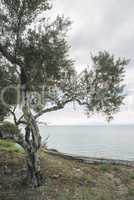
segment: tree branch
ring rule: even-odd
[[[72,98],[62,102],[57,103],[57,105],[49,108],[47,108],[38,113],[33,117],[36,119],[40,117],[40,116],[48,112],[56,111],[59,110],[63,109],[66,104],[70,102],[75,101],[80,105],[83,106],[81,105],[85,106],[84,105],[89,107],[89,104],[87,102],[83,102],[76,98],[77,97],[72,97]]]
[[[23,119],[24,115],[24,113],[19,119],[17,123],[18,123]]]
[[[75,100],[81,107],[82,105],[85,106],[83,105],[88,106],[90,105],[88,103],[83,101],[83,102],[78,99],[75,99]]]
[[[17,125],[17,121],[15,113],[15,110],[13,110],[13,111],[9,109],[9,110],[13,117],[15,125]]]
[[[55,111],[62,109],[63,109],[66,104],[72,101],[73,101],[72,97],[71,99],[69,99],[63,102],[60,102],[55,106],[48,108],[45,109],[40,112],[33,117],[36,119],[40,117],[40,116],[48,112]]]

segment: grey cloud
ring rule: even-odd
[[[86,1],[80,0],[53,0],[55,13],[64,14],[69,17],[73,20],[72,29],[70,33],[69,41],[71,45],[70,53],[74,60],[76,60],[76,65],[82,68],[89,63],[89,55],[90,51],[96,52],[105,49],[118,56],[124,56],[133,60],[134,58],[134,46],[133,44],[134,38],[133,34],[134,30],[134,25],[133,21],[134,17],[134,0],[109,0],[111,1],[105,0],[84,0]],[[133,63],[131,62],[130,68],[132,68]]]
[[[105,10],[100,9],[98,13],[99,16],[101,20],[96,21],[87,16],[84,16],[84,23],[82,23],[76,25],[80,28],[77,28],[77,32],[75,32],[72,38],[72,43],[74,50],[77,49],[75,50],[81,49],[82,51],[90,49],[94,49],[98,50],[103,49],[109,49],[117,51],[122,51],[123,47],[122,46],[123,42],[127,43],[127,47],[126,49],[126,44],[124,45],[125,53],[126,53],[128,47],[129,49],[133,48],[132,41],[134,27],[133,22],[134,15],[131,10],[130,8],[125,14],[126,5],[125,3],[124,7],[124,11],[122,10],[122,14],[121,11],[112,7],[108,7],[107,10],[103,9]],[[132,8],[134,4],[134,1],[131,7]],[[123,6],[120,8],[121,9],[123,9]]]

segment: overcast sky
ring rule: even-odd
[[[116,115],[115,119],[112,123],[134,123],[134,0],[69,0],[53,0],[53,9],[52,11],[54,15],[58,14],[62,15],[63,14],[67,17],[69,17],[73,23],[72,28],[69,33],[68,39],[71,46],[70,55],[75,61],[76,70],[80,71],[89,64],[90,58],[89,56],[91,51],[93,52],[97,52],[101,50],[107,50],[112,53],[116,56],[126,57],[131,59],[131,63],[126,70],[126,75],[125,82],[127,86],[126,88],[127,96],[125,100],[126,105],[122,106],[121,112]],[[88,119],[84,113],[83,109],[78,107],[77,105],[68,105],[63,111],[53,112],[43,116],[40,120],[44,120],[51,124],[84,124],[105,123],[105,119],[100,116],[94,116]]]

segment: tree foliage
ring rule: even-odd
[[[125,96],[124,95],[124,86],[123,81],[124,77],[125,69],[124,67],[128,64],[129,60],[123,59],[117,58],[119,59],[115,59],[114,56],[109,54],[108,52],[104,51],[105,52],[100,52],[96,55],[95,56],[91,56],[93,64],[91,70],[85,70],[84,75],[85,82],[86,86],[85,86],[89,104],[87,107],[87,111],[95,113],[95,112],[99,112],[103,114],[107,117],[108,121],[112,119],[114,114],[119,111],[120,106],[122,103]]]

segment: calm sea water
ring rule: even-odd
[[[47,144],[49,148],[53,148],[58,150],[62,152],[81,155],[95,157],[111,158],[118,159],[130,160],[134,160],[134,125],[124,125],[102,126],[46,126],[40,125],[40,129],[41,133],[43,139],[47,137],[49,134],[49,138]]]

